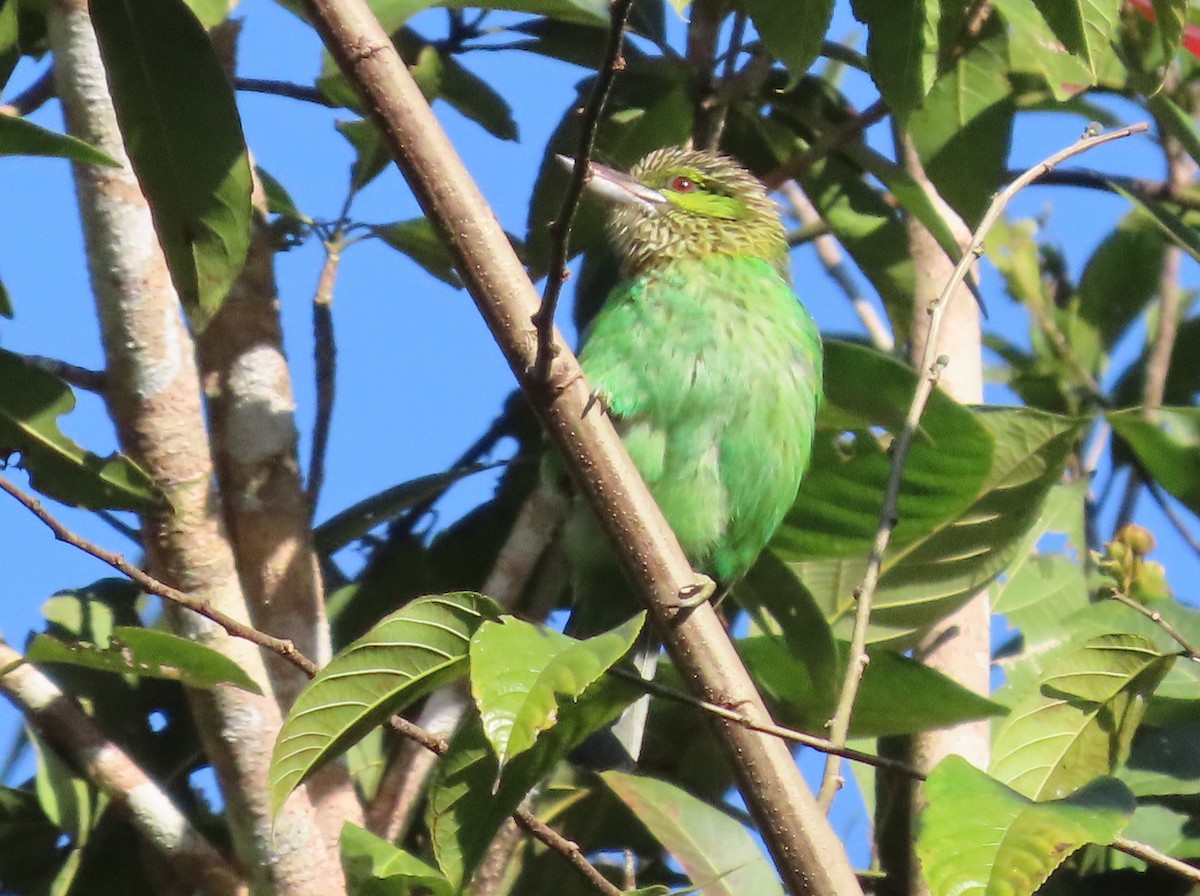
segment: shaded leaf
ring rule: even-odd
[[[61,157],[85,164],[89,164],[119,167],[120,163],[88,143],[71,136],[50,131],[23,118],[0,114],[0,156],[14,156],[18,155],[33,156]]]
[[[747,829],[738,821],[719,809],[706,803],[665,781],[607,770],[599,775],[605,783],[631,810],[680,865],[695,886],[711,896],[738,896],[751,893],[760,896],[785,893],[773,868]]]
[[[454,268],[454,260],[445,244],[427,218],[419,217],[403,221],[374,227],[371,232],[393,248],[405,254],[433,276],[457,288],[462,288],[462,283]]]
[[[642,612],[619,628],[581,641],[547,628],[510,617],[481,624],[470,640],[471,688],[487,739],[495,751],[499,770],[515,757],[531,748],[541,733],[556,724],[561,700],[576,701],[598,678],[630,650],[646,618]]]
[[[1171,203],[1132,194],[1122,188],[1119,184],[1110,182],[1111,189],[1125,198],[1152,221],[1177,245],[1184,250],[1194,259],[1200,261],[1200,232],[1195,225],[1195,216],[1182,214],[1177,206]]]
[[[409,853],[355,824],[345,823],[340,838],[341,861],[351,893],[378,896],[393,893],[397,896],[416,890],[429,896],[452,896],[456,891],[437,870]],[[379,882],[387,884],[387,889],[378,889]]]
[[[1138,635],[1114,633],[1095,636],[1079,646],[1070,645],[1048,658],[1044,673],[1031,690],[1021,689],[1010,714],[995,732],[990,772],[997,780],[1034,799],[1054,799],[1070,793],[1098,776],[1113,773],[1128,752],[1135,731],[1145,711],[1147,700],[1168,670],[1175,656],[1163,654],[1153,642]]]
[[[223,654],[200,643],[162,631],[118,625],[112,631],[110,640],[102,645],[85,642],[67,643],[46,635],[36,635],[26,652],[26,660],[36,663],[64,663],[112,673],[176,680],[190,687],[211,688],[219,684],[229,684],[256,694],[263,693],[258,685],[234,662]]]
[[[1154,727],[1143,725],[1136,734],[1130,753],[1118,776],[1137,797],[1157,796],[1168,797],[1176,795],[1200,795],[1200,752],[1194,748],[1200,740],[1200,721]]]
[[[33,366],[17,355],[0,350],[0,459],[19,451],[22,467],[29,471],[33,488],[46,495],[68,504],[94,509],[120,509],[144,511],[161,509],[163,500],[148,475],[122,454],[102,458],[86,450],[62,433],[57,418],[75,408],[75,397],[69,386],[56,377]]]
[[[1108,48],[1117,29],[1121,1],[1117,0],[1032,0],[1055,35],[1070,52],[1080,58],[1089,68],[1094,76],[1098,74],[1103,51]]]
[[[817,58],[832,17],[834,5],[833,0],[812,0],[797,4],[779,3],[772,0],[745,0],[744,8],[769,53],[784,63],[795,78],[801,76]]]
[[[251,170],[233,94],[205,29],[181,0],[95,0],[90,7],[125,144],[152,212],[156,229],[177,291],[194,327],[203,328],[217,311],[244,264],[249,245],[251,221]]]
[[[1132,214],[1125,217],[1115,230],[1109,234],[1089,259],[1079,281],[1075,311],[1080,321],[1092,328],[1098,336],[1099,345],[1107,352],[1157,294],[1165,247],[1160,230],[1142,214]],[[1079,334],[1067,331],[1073,345],[1080,341]]]
[[[1090,843],[1108,844],[1123,831],[1136,807],[1132,796],[1120,782],[1106,778],[1098,779],[1066,799],[1044,802],[1032,801],[975,768],[959,756],[949,756],[932,771],[923,789],[929,806],[922,815],[916,848],[926,882],[935,896],[969,893],[1005,893],[1014,896],[1031,896],[1054,870],[1080,847]]]
[[[272,808],[276,813],[287,797],[318,764],[338,754],[368,730],[423,695],[465,674],[469,637],[483,620],[496,618],[498,610],[491,600],[469,591],[419,598],[388,616],[331,660],[299,694],[277,737],[269,773]]]
[[[1056,38],[1032,0],[995,0],[995,6],[1009,25],[1009,53],[1011,70],[1015,73],[1027,72],[1039,76],[1049,87],[1057,104],[1073,97],[1095,82],[1096,78],[1085,61],[1074,55]]]
[[[427,802],[426,819],[438,866],[455,887],[469,879],[504,821],[530,790],[591,733],[612,722],[641,693],[632,686],[607,676],[599,680],[577,701],[561,706],[557,725],[542,735],[533,747],[512,760],[501,773],[478,718],[473,716],[463,725],[435,769]]]
[[[1200,514],[1200,408],[1156,408],[1153,422],[1145,419],[1140,409],[1112,412],[1106,416],[1115,431],[1132,449],[1141,465],[1153,476],[1158,483],[1195,513]]]
[[[936,0],[851,0],[855,17],[869,27],[867,53],[871,76],[893,113],[902,123],[921,102],[932,86],[936,77],[939,52],[938,34],[939,4]]]

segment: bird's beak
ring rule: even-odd
[[[590,160],[585,178],[585,188],[604,201],[628,205],[637,205],[647,209],[657,209],[669,202],[663,194],[640,183],[625,173]],[[556,155],[557,160],[569,170],[573,170],[576,160],[563,155]]]

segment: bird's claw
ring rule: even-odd
[[[683,610],[693,609],[710,600],[716,592],[716,583],[708,577],[701,577],[701,580],[684,587],[678,594],[677,603],[678,609]]]
[[[602,414],[606,416],[610,415],[610,395],[607,390],[600,388],[596,388],[590,394],[582,415],[586,416],[591,411],[594,406],[598,406]]]

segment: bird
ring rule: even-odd
[[[620,277],[583,336],[579,362],[599,407],[609,414],[631,458],[693,567],[711,578],[722,595],[747,573],[796,499],[802,475],[808,465],[822,391],[822,347],[818,326],[792,290],[786,233],[778,209],[756,177],[728,155],[690,148],[666,147],[650,152],[626,173],[590,160],[584,188],[607,206],[607,234],[620,264]],[[564,525],[563,545],[571,566],[575,609],[567,631],[594,634],[630,616],[638,604],[590,509],[578,500]],[[627,753],[636,762],[648,700],[616,727]],[[643,642],[638,666],[643,678],[652,678],[658,643]]]

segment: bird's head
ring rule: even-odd
[[[762,258],[772,264],[786,280],[788,276],[786,235],[778,211],[759,180],[730,157],[711,152],[669,147],[649,153],[626,174],[593,162],[589,166],[587,188],[611,205],[608,222],[610,234],[626,274],[635,275],[679,259],[707,258],[715,255]]]

